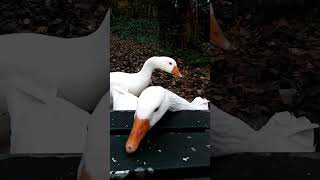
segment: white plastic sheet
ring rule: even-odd
[[[296,117],[292,114],[288,112],[281,112],[277,113],[271,117],[266,125],[257,131],[253,129],[241,120],[225,112],[211,104],[211,113],[210,122],[211,130],[210,137],[213,156],[220,156],[234,153],[249,152],[315,152],[314,139],[314,129],[319,127],[319,125],[312,123],[305,117]]]
[[[83,153],[87,126],[87,121],[91,118],[90,114],[67,101],[61,98],[54,96],[47,98],[41,97],[47,89],[43,89],[43,93],[31,93],[23,89],[12,88],[9,91],[7,98],[9,112],[10,116],[11,132],[11,140],[10,153],[15,154],[59,153]],[[39,86],[37,89],[40,90]]]

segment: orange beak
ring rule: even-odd
[[[150,128],[149,120],[147,119],[140,119],[135,116],[133,127],[130,134],[128,139],[126,143],[126,152],[128,153],[132,153],[136,151],[141,141],[144,137]]]
[[[172,71],[171,73],[178,77],[182,77],[181,73],[180,72],[178,67],[176,66],[175,66]]]

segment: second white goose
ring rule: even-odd
[[[150,128],[152,128],[162,117],[167,111],[171,111],[194,110],[209,110],[209,101],[200,97],[195,98],[191,103],[174,93],[162,87],[158,86],[152,86],[145,89],[141,94],[138,100],[137,107],[134,117],[134,123],[130,134],[126,144],[126,149],[127,153],[133,153],[138,147],[141,141],[144,137]]]

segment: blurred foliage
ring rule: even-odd
[[[141,43],[160,43],[159,34],[159,24],[157,21],[148,19],[135,19],[123,16],[119,16],[121,17],[112,17],[111,22],[111,31],[114,35],[115,34],[124,39],[129,39],[137,41]]]
[[[192,66],[204,66],[210,64],[210,58],[208,54],[206,53],[202,53],[196,50],[191,49],[188,49],[184,50],[178,50],[176,53],[177,55],[178,53],[181,58],[186,60],[188,64],[190,64]]]
[[[168,55],[180,57],[185,60],[191,65],[200,65],[209,64],[209,57],[206,52],[202,51],[201,48],[202,44],[209,41],[209,0],[112,0],[111,32],[124,39],[129,39],[137,41],[141,43],[155,43],[160,44],[162,48],[166,51]]]
[[[111,0],[111,5],[113,8],[113,15],[116,16],[128,16],[134,18],[155,18],[157,15],[157,7],[160,0]]]
[[[315,15],[319,16],[320,14],[319,8],[320,8],[320,0],[240,0],[242,1],[236,0],[227,0],[233,4],[231,5],[225,5],[218,2],[220,1],[213,1],[214,4],[215,14],[218,18],[223,20],[226,24],[226,20],[234,21],[238,16],[247,17],[252,17],[256,22],[263,23],[269,23],[276,19],[285,18],[297,18],[302,19],[307,16],[311,16]]]
[[[181,48],[181,44],[184,38],[188,46],[192,46],[196,44],[200,44],[202,42],[207,42],[209,38],[209,4],[207,0],[175,0],[177,1],[169,0],[162,0],[159,4],[158,8],[159,10],[158,19],[160,23],[161,31],[161,41],[163,46],[166,47],[171,46],[171,48]],[[189,32],[186,31],[188,28],[189,25]]]

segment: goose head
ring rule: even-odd
[[[181,74],[176,62],[173,58],[168,57],[164,56],[155,56],[149,59],[154,62],[155,69],[156,68],[162,70],[168,73],[170,73],[178,77],[182,77],[182,74]]]
[[[165,90],[159,86],[152,86],[143,91],[140,96],[138,102],[137,108],[134,117],[134,123],[130,134],[128,139],[126,143],[126,149],[127,153],[131,153],[135,152],[139,145],[141,141],[149,130],[157,123],[166,112],[169,107],[168,99],[166,96]]]

